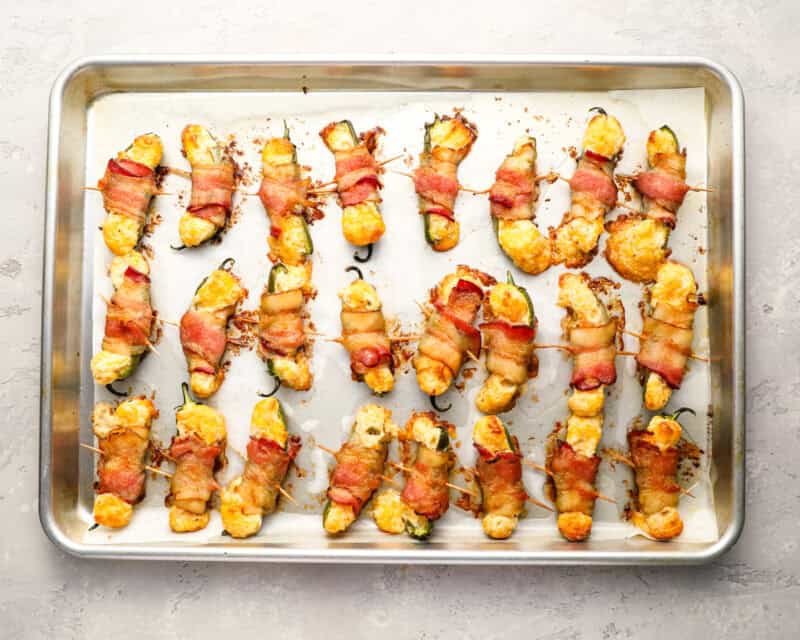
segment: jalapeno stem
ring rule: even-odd
[[[121,397],[126,397],[128,396],[128,392],[120,392],[113,388],[112,383],[108,383],[105,388],[111,393],[116,396]]]
[[[357,280],[363,280],[363,274],[360,269],[356,266],[350,266],[345,269],[345,272],[355,272],[358,276]]]
[[[447,407],[443,408],[439,407],[436,403],[437,396],[431,395],[429,396],[430,402],[431,404],[434,409],[440,412],[445,412],[449,410],[452,406],[452,403],[448,404]]]
[[[373,249],[373,245],[371,242],[367,247],[367,252],[366,257],[362,258],[359,254],[357,249],[352,256],[354,260],[360,263],[365,263],[369,261],[372,255]]]
[[[271,397],[277,393],[281,386],[282,383],[279,377],[274,377],[275,383],[274,387],[270,392],[266,394],[259,391],[257,395],[263,398],[267,398]]]
[[[225,270],[227,271],[235,265],[235,259],[231,257],[228,257],[219,265],[218,270]]]

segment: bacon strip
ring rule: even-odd
[[[108,162],[105,174],[98,184],[103,197],[104,208],[109,212],[118,214],[133,219],[143,225],[151,199],[156,191],[155,173],[144,165],[128,160],[116,160],[112,159]]]
[[[218,370],[225,351],[227,342],[226,329],[228,316],[224,316],[204,311],[198,311],[190,309],[182,317],[180,323],[180,337],[183,350],[189,364],[189,372],[200,371],[213,374]]]
[[[269,216],[281,216],[302,213],[302,209],[307,200],[307,193],[309,181],[305,179],[288,178],[283,180],[276,179],[272,177],[264,176],[259,189],[259,196],[263,205]]]
[[[192,169],[192,192],[190,204],[187,210],[193,215],[207,220],[219,228],[224,226],[232,205],[232,195],[235,188],[234,181],[234,166],[230,163],[221,163],[212,165],[195,165]]]
[[[489,194],[491,214],[494,218],[508,220],[515,220],[534,219],[533,204],[538,196],[538,185],[535,180],[533,167],[525,171],[507,166],[516,160],[512,158],[506,158],[496,173],[496,181],[492,186]]]
[[[176,468],[171,480],[170,491],[166,502],[198,515],[205,513],[212,495],[219,487],[213,473],[223,465],[224,449],[218,444],[208,445],[195,435],[172,438],[169,454],[176,462]]]
[[[600,462],[600,458],[596,455],[590,458],[578,453],[565,441],[557,440],[549,453],[548,467],[553,473],[551,481],[556,493],[555,505],[559,513],[579,512],[588,516],[592,515],[597,494],[594,484]]]
[[[420,166],[415,170],[414,175],[415,190],[421,199],[420,213],[427,213],[429,208],[444,208],[452,213],[459,188],[457,178],[457,164],[440,162],[433,166],[425,164],[424,159]]]
[[[484,347],[487,352],[486,367],[490,374],[496,374],[518,386],[523,384],[528,380],[533,353],[533,342],[536,332],[535,328],[522,325],[513,326],[503,321],[494,321],[481,324],[480,328],[484,339]]]
[[[614,383],[616,379],[615,359],[616,355],[615,337],[616,333],[616,319],[612,318],[607,324],[597,327],[579,327],[570,329],[569,338],[574,354],[574,362],[571,383],[573,387],[585,391],[591,390],[603,385],[609,385]]]
[[[406,484],[401,496],[402,500],[415,512],[432,520],[440,518],[449,509],[449,489],[447,485],[450,470],[454,463],[452,451],[439,451],[419,444],[415,461],[408,474]]]
[[[98,439],[99,447],[103,453],[98,460],[98,481],[95,486],[97,493],[110,493],[131,504],[136,504],[144,498],[145,492],[145,458],[149,444],[148,439],[142,437],[133,430],[120,428],[112,431],[107,437]]]
[[[258,514],[267,515],[275,510],[279,493],[279,488],[284,480],[289,468],[302,446],[299,436],[293,435],[288,440],[286,449],[270,439],[251,436],[247,448],[247,461],[245,465],[241,483],[236,490],[245,504],[244,510],[245,514]]]
[[[266,289],[261,298],[259,318],[259,339],[262,357],[293,355],[306,344],[306,332],[301,314],[303,308],[304,300],[302,292],[298,289],[280,293],[269,293]]]
[[[367,201],[381,202],[379,191],[382,185],[378,175],[379,167],[367,145],[367,140],[352,149],[335,152],[336,173],[335,177],[338,192],[342,206],[352,206]]]
[[[150,281],[148,276],[129,266],[126,270],[121,284],[114,293],[108,305],[102,349],[112,353],[131,356],[140,355],[146,350],[152,330],[153,312],[150,303]]]
[[[671,447],[663,451],[648,441],[648,432],[644,430],[633,430],[628,433],[628,440],[632,459],[635,466],[635,476],[638,493],[639,510],[647,516],[658,512],[667,507],[678,507],[680,487],[677,482],[677,473],[680,455],[677,447]]]
[[[381,483],[381,478],[388,453],[388,447],[384,444],[376,448],[369,448],[347,442],[341,448],[335,456],[337,464],[331,477],[329,489],[327,495],[330,500],[337,503],[352,506],[357,517],[363,507]]]
[[[342,329],[343,346],[347,349],[351,357],[351,370],[358,375],[363,375],[370,369],[384,365],[392,366],[391,344],[386,333],[386,325],[384,316],[381,310],[364,312],[352,311],[347,311],[343,309],[340,314]]]
[[[643,331],[644,339],[641,343],[639,352],[636,359],[639,365],[661,376],[671,388],[676,389],[681,385],[688,357],[691,353],[693,315],[690,311],[681,318],[677,318],[665,308],[658,305],[651,316],[645,317]],[[668,321],[669,320],[680,322],[679,326]]]
[[[482,510],[485,516],[489,514],[510,517],[518,517],[523,511],[528,496],[522,481],[522,472],[521,457],[517,438],[512,436],[514,452],[494,456],[482,447],[475,445],[479,455],[477,460],[476,469],[482,495]]]

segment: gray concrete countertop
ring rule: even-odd
[[[797,356],[797,327],[800,320],[800,257],[796,145],[800,143],[800,62],[796,50],[800,5],[793,0],[681,2],[609,0],[598,2],[427,2],[414,11],[411,2],[384,3],[373,0],[302,3],[224,3],[196,0],[105,2],[88,11],[69,4],[29,0],[0,7],[0,191],[7,195],[2,218],[9,224],[0,239],[0,349],[9,370],[0,373],[0,413],[4,430],[0,454],[0,638],[152,637],[215,638],[239,628],[282,637],[370,638],[602,638],[797,637],[800,611],[800,565],[797,530],[800,489],[794,456],[800,445],[800,360]],[[728,66],[739,78],[746,93],[747,125],[748,520],[741,539],[732,552],[710,566],[697,568],[483,568],[319,566],[96,562],[80,561],[57,550],[43,535],[36,514],[42,243],[47,101],[53,78],[70,60],[89,54],[134,52],[193,53],[490,53],[685,54],[708,56]]]

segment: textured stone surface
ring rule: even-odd
[[[794,147],[800,140],[800,66],[794,46],[800,6],[795,0],[680,2],[608,0],[604,3],[442,2],[410,12],[408,2],[348,1],[296,5],[266,1],[229,11],[233,4],[194,0],[106,2],[87,13],[73,4],[29,0],[0,7],[0,190],[4,195],[3,216],[7,230],[0,238],[0,347],[6,366],[0,377],[3,444],[0,448],[0,622],[0,636],[12,638],[168,637],[211,638],[240,626],[256,632],[291,637],[361,638],[366,637],[441,638],[458,627],[460,638],[796,637],[800,602],[800,562],[797,549],[798,491],[795,456],[800,440],[795,421],[800,413],[800,361],[797,357],[797,326],[800,319],[800,253],[796,231],[800,218],[793,201],[800,196]],[[730,554],[706,568],[525,568],[347,567],[82,562],[57,551],[42,534],[36,515],[41,275],[47,99],[52,80],[67,61],[86,54],[154,51],[178,53],[413,53],[418,52],[668,54],[702,54],[726,64],[741,79],[747,99],[748,189],[748,521],[740,542]]]

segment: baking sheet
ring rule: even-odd
[[[628,139],[617,172],[631,173],[645,165],[645,141],[650,129],[668,122],[688,150],[687,183],[706,183],[706,115],[703,89],[570,93],[247,93],[111,94],[95,100],[88,114],[86,184],[96,184],[110,156],[146,130],[160,134],[165,146],[164,165],[189,169],[180,152],[180,132],[187,122],[206,124],[218,137],[234,139],[241,155],[236,158],[251,180],[240,191],[257,192],[262,140],[281,133],[286,119],[301,163],[312,167],[312,178],[327,181],[334,175],[334,159],[317,134],[331,120],[349,118],[359,132],[379,125],[387,131],[378,151],[379,159],[405,152],[414,166],[422,144],[424,123],[457,107],[479,127],[479,138],[459,171],[462,184],[485,189],[516,138],[526,132],[538,138],[538,173],[555,170],[569,176],[575,167],[568,147],[579,146],[589,107],[600,105],[620,119]],[[531,295],[539,321],[538,342],[558,342],[563,311],[555,305],[560,266],[533,278],[514,269],[498,247],[492,230],[486,197],[461,192],[456,207],[462,234],[457,248],[437,255],[424,242],[413,186],[408,178],[388,172],[384,177],[383,212],[388,230],[363,269],[365,278],[377,286],[388,317],[396,317],[407,332],[418,332],[422,318],[415,301],[425,301],[430,287],[462,262],[503,279],[508,268]],[[278,392],[292,429],[305,441],[297,462],[305,477],[290,472],[287,486],[301,506],[281,501],[281,512],[266,519],[260,536],[236,544],[279,544],[299,539],[327,544],[319,516],[332,460],[312,443],[338,448],[348,432],[357,407],[374,400],[365,385],[350,381],[349,356],[340,345],[316,339],[313,355],[315,382],[310,393]],[[169,175],[162,189],[179,195],[158,197],[153,208],[163,221],[145,241],[154,251],[151,267],[153,303],[162,318],[178,322],[199,281],[228,256],[237,258],[235,269],[250,293],[243,308],[254,309],[270,268],[267,256],[268,221],[258,197],[234,197],[239,219],[218,244],[175,253],[168,245],[178,243],[177,223],[190,194],[189,182]],[[711,382],[706,364],[692,361],[682,388],[674,394],[670,407],[691,406],[699,415],[681,418],[688,437],[706,452],[690,483],[695,499],[682,498],[680,508],[685,524],[682,542],[710,542],[718,538],[713,499],[706,414]],[[557,350],[538,351],[541,367],[512,412],[503,415],[529,460],[544,461],[544,442],[556,421],[564,420],[571,361]],[[340,334],[338,292],[352,277],[343,270],[352,263],[353,248],[341,236],[339,207],[330,201],[325,219],[312,226],[315,297],[308,307],[317,331],[330,337]],[[161,416],[153,425],[152,436],[166,445],[175,432],[173,407],[180,403],[180,382],[188,378],[177,329],[166,324],[157,355],[149,355],[128,382],[136,394],[155,392]],[[185,535],[170,532],[163,500],[169,488],[163,478],[149,478],[147,496],[127,528],[117,531],[98,528],[83,537],[86,543],[179,542],[193,544],[226,541],[216,510],[206,530]],[[244,350],[233,359],[225,383],[209,403],[226,414],[229,446],[244,451],[249,434],[249,418],[259,390],[270,390],[273,383],[257,353]],[[689,192],[670,240],[673,257],[692,266],[702,291],[706,288],[706,194]],[[633,358],[617,358],[618,379],[607,399],[603,445],[626,450],[625,433],[643,409]],[[618,464],[614,470],[604,461],[598,475],[598,490],[617,499],[618,505],[597,501],[592,538],[620,540],[637,532],[620,518],[632,482],[630,470]],[[457,425],[456,451],[461,465],[472,466],[471,428],[480,415],[473,400],[486,375],[482,366],[467,363],[466,369],[477,369],[460,392],[454,389],[441,400],[454,406],[443,417]],[[95,291],[108,297],[112,291],[105,271],[111,257],[97,228],[106,216],[98,193],[86,193],[86,247],[92,247]],[[394,392],[378,401],[392,410],[399,425],[414,411],[430,408],[409,364],[398,376]],[[479,520],[453,506],[435,528],[434,537],[486,543]],[[619,279],[600,254],[584,269],[593,276],[607,276],[619,282],[630,330],[639,331],[641,287]],[[541,229],[557,225],[570,203],[567,184],[543,185],[536,217]],[[559,539],[553,514],[532,506],[511,540],[523,546],[532,536]],[[377,530],[366,512],[342,540],[381,544],[391,538]],[[87,526],[91,523],[93,465],[81,465],[81,503]],[[701,308],[696,317],[694,351],[708,352],[707,315]],[[101,343],[106,310],[98,294],[92,308],[95,351]],[[531,495],[542,500],[543,474],[524,468],[524,481]],[[219,477],[225,483],[241,471],[243,461],[229,449],[229,466]],[[82,419],[82,442],[92,441],[88,406]],[[105,389],[95,388],[95,400],[114,400]],[[637,350],[636,339],[626,336],[627,350]],[[387,168],[409,171],[402,159]]]

